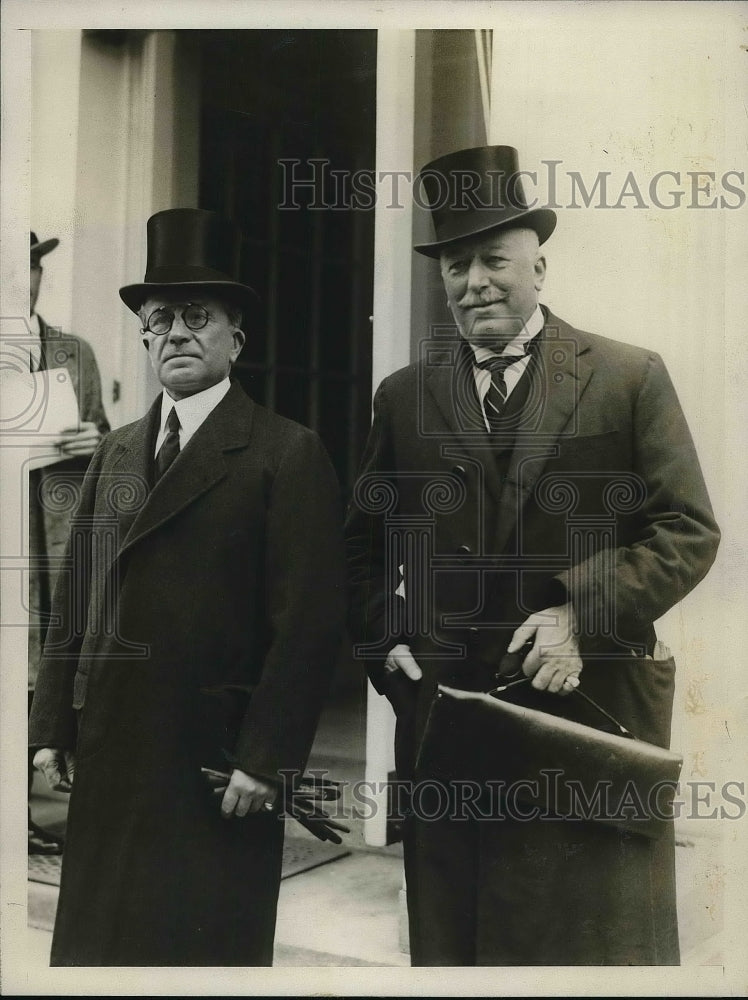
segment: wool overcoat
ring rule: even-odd
[[[437,684],[485,692],[497,684],[497,669],[514,630],[531,613],[572,601],[583,659],[582,686],[639,738],[667,747],[670,735],[674,666],[672,659],[654,660],[654,622],[701,581],[714,559],[719,537],[690,433],[662,359],[655,353],[577,330],[544,309],[545,323],[525,373],[508,400],[501,432],[488,436],[476,394],[471,351],[465,342],[430,340],[420,361],[385,378],[376,393],[373,426],[347,521],[351,595],[351,634],[375,686],[391,700],[397,714],[396,757],[399,777],[413,778],[418,746]],[[412,963],[486,965],[677,964],[673,828],[658,842],[592,822],[451,819],[429,809],[430,822],[418,808],[404,826]],[[407,643],[424,673],[419,683],[384,671],[385,654],[398,643]],[[574,699],[545,696],[543,711],[567,712]]]
[[[96,452],[83,487],[54,601],[55,624],[49,631],[30,721],[30,744],[77,751],[52,957],[55,965],[271,965],[282,850],[282,820],[268,812],[225,821],[200,772],[201,766],[233,766],[270,781],[305,766],[321,707],[340,648],[344,615],[343,553],[338,483],[318,435],[257,405],[235,383],[154,487],[150,470],[161,399],[143,419],[111,433]],[[236,704],[242,707],[232,733]]]

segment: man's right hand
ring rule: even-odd
[[[73,752],[50,748],[42,748],[35,753],[33,760],[33,766],[43,774],[50,788],[56,791],[71,792],[75,767],[75,756]]]
[[[422,671],[410,651],[410,646],[403,644],[398,644],[390,650],[385,661],[384,666],[385,673],[389,675],[399,670],[403,672],[408,678],[414,681],[420,680],[422,676]]]
[[[90,457],[95,451],[102,437],[101,433],[95,423],[91,421],[83,421],[80,426],[63,430],[57,441],[57,445],[64,457]]]

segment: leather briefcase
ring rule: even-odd
[[[661,837],[672,817],[672,805],[682,764],[682,756],[636,738],[580,689],[562,699],[555,695],[545,695],[545,704],[562,705],[566,718],[526,704],[509,703],[500,696],[508,690],[527,683],[526,679],[488,693],[461,690],[439,685],[431,706],[416,765],[416,779],[449,782],[500,782],[504,791],[523,804],[522,818],[537,815],[598,822],[654,839]],[[589,721],[591,708],[606,720],[606,730],[573,719],[567,704],[575,701],[586,709],[578,714]],[[544,695],[525,685],[535,695]]]

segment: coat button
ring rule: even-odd
[[[467,555],[471,554],[471,549],[467,544],[463,544],[458,547],[457,552],[462,555]]]
[[[464,480],[467,475],[465,467],[461,465],[456,465],[451,470],[453,474],[459,478]]]
[[[468,640],[472,642],[476,641],[480,632],[479,628],[475,626],[468,627]]]

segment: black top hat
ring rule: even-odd
[[[556,213],[549,208],[528,209],[519,174],[518,155],[514,147],[500,145],[479,147],[456,151],[434,160],[424,166],[418,176],[426,195],[431,212],[436,236],[435,242],[414,246],[416,251],[433,258],[438,258],[444,248],[463,238],[483,234],[498,228],[525,227],[534,229],[541,244],[552,234],[556,224]]]
[[[34,232],[30,230],[30,254],[32,258],[40,258],[54,249],[59,245],[59,239],[53,238],[40,242]]]
[[[258,304],[258,295],[252,288],[238,281],[241,244],[241,233],[234,223],[211,211],[188,208],[177,208],[158,212],[149,218],[147,224],[147,264],[143,282],[122,287],[119,291],[121,299],[133,312],[137,312],[148,296],[161,290],[184,292],[188,295],[198,289],[227,299],[243,309],[251,309]]]

